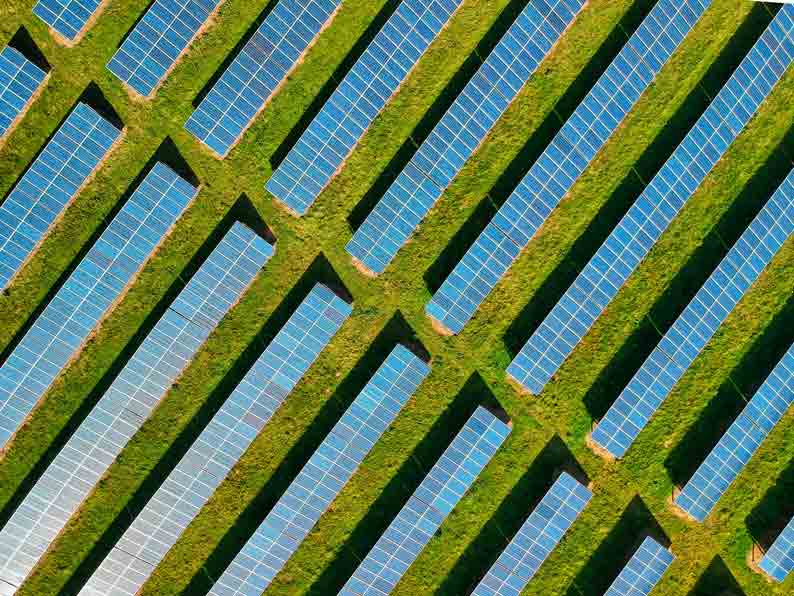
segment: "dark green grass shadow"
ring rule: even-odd
[[[679,486],[688,481],[746,404],[789,348],[794,340],[794,295],[773,318],[720,387],[716,395],[700,415],[697,421],[671,451],[664,463],[667,474],[675,485]]]
[[[400,0],[387,0],[384,5],[322,87],[307,109],[279,146],[275,150],[270,159],[271,169],[275,171],[302,135],[344,78],[400,4]]]
[[[413,157],[415,153],[460,94],[486,58],[496,46],[528,2],[530,0],[511,0],[471,53],[450,80],[376,180],[349,214],[347,222],[354,231],[359,227]]]
[[[661,168],[708,106],[710,101],[729,78],[770,20],[769,12],[759,4],[751,12],[702,78],[640,157],[632,169],[609,197],[583,233],[576,240],[561,262],[545,280],[505,333],[504,344],[511,355],[515,356],[532,333],[541,323],[564,293],[573,283],[580,271],[600,247],[653,177]],[[692,296],[686,285],[683,296]]]
[[[605,594],[612,583],[631,558],[645,538],[650,536],[666,548],[670,548],[671,541],[641,498],[638,494],[630,502],[619,519],[579,572],[566,593],[566,596],[598,595]]]
[[[249,27],[231,51],[227,55],[216,70],[196,96],[192,102],[192,108],[197,108],[234,60],[239,54],[243,48],[254,35],[260,26],[272,11],[278,2],[278,0],[269,0],[262,11]]]
[[[627,37],[635,31],[655,3],[653,0],[636,0],[567,89],[563,95],[529,138],[473,212],[456,232],[447,245],[423,275],[424,282],[431,294],[435,293],[495,214],[497,209],[509,196],[562,127],[627,41]]]
[[[0,512],[0,528],[5,524],[53,460],[77,429],[122,370],[151,330],[192,276],[206,259],[225,233],[236,219],[239,209],[236,204],[220,222],[168,289],[140,326],[134,335],[115,359],[101,379],[88,393],[83,401],[64,427],[59,432],[42,457],[30,471],[12,497]]]
[[[707,568],[701,576],[693,589],[689,592],[688,596],[745,596],[745,593],[723,560],[720,556],[715,556]]]
[[[480,375],[475,371],[464,384],[459,392],[390,481],[348,538],[333,561],[310,587],[307,594],[314,596],[323,596],[337,593],[351,576],[420,483],[477,407],[482,405],[496,412],[502,410],[490,389]]]
[[[755,543],[765,552],[779,535],[794,515],[794,501],[792,497],[794,493],[794,461],[790,461],[785,469],[778,477],[775,483],[765,494],[752,510],[745,520],[746,526]]]
[[[170,138],[166,138],[141,171],[130,184],[99,227],[93,233],[37,306],[25,322],[19,331],[0,354],[0,362],[5,362],[10,355],[82,260],[87,254],[110,223],[123,207],[150,171],[158,161],[162,161],[178,171],[182,171],[195,177],[190,170],[188,165],[184,161]],[[7,294],[12,294],[14,290],[13,285],[3,291]]]
[[[459,596],[471,592],[517,532],[546,493],[561,471],[567,471],[585,485],[589,484],[588,478],[565,443],[559,436],[555,435],[544,447],[536,457],[532,464],[515,485],[508,496],[503,499],[495,513],[460,557],[437,591],[435,596]]]
[[[329,285],[339,285],[331,266],[321,255],[313,263],[264,324],[254,339],[246,348],[179,435],[169,447],[126,504],[123,513],[116,517],[99,539],[60,592],[60,596],[71,596],[78,593],[86,582],[192,445],[243,377],[318,280]],[[187,281],[202,263],[235,221],[242,221],[253,228],[263,226],[263,222],[253,222],[244,216],[252,207],[244,195],[227,214],[194,258],[180,279]],[[185,284],[181,282],[175,282],[173,290],[161,302],[166,309]],[[98,399],[129,358],[123,359],[119,357],[119,369],[104,385]],[[129,349],[133,353],[141,341],[136,341]]]
[[[51,70],[51,66],[42,52],[27,30],[24,26],[20,26],[8,43],[8,45],[19,51],[31,62],[47,73]]]

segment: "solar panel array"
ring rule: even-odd
[[[356,596],[387,595],[392,591],[447,517],[464,495],[510,433],[511,428],[496,417],[484,407],[479,406],[430,471],[339,593],[340,596]]]
[[[21,584],[132,437],[143,424],[187,366],[209,335],[246,289],[273,252],[273,248],[244,225],[236,223],[216,247],[152,329],[111,385],[35,484],[0,533],[0,578],[15,586]]]
[[[615,457],[622,457],[647,423],[719,328],[794,231],[794,172],[792,172],[769,200],[663,337],[593,432],[592,440]]]
[[[508,368],[508,373],[530,393],[539,393],[584,336],[719,160],[766,98],[794,58],[794,6],[784,6],[701,117],[559,301],[534,333]]]
[[[196,189],[163,164],[158,163],[124,205],[13,350],[0,369],[0,449],[5,447],[53,382],[79,351],[87,339],[119,298],[197,193]]]
[[[227,596],[231,594],[259,595],[264,591],[294,553],[355,472],[374,445],[388,428],[430,371],[429,366],[401,345],[397,345],[314,453],[256,531],[210,591],[210,596]]]
[[[118,78],[141,96],[150,96],[162,82],[193,39],[204,26],[223,0],[155,0],[141,20],[137,24],[108,63],[107,68]]]
[[[675,500],[676,505],[698,521],[704,521],[714,507],[794,401],[794,346],[792,346],[776,366],[689,481]]]
[[[121,132],[85,103],[78,104],[22,177],[0,207],[0,289],[7,287],[79,191],[105,158],[113,145],[121,137]]]
[[[22,53],[10,46],[5,46],[0,53],[0,140],[6,135],[14,124],[21,116],[32,100],[34,95],[38,92],[48,74],[26,58]]]
[[[794,519],[792,519],[767,552],[759,564],[760,568],[768,575],[777,582],[782,583],[790,572],[794,569]]]
[[[648,596],[664,574],[674,559],[670,551],[662,546],[651,537],[646,537],[638,549],[610,587],[604,596]]]
[[[304,215],[323,189],[335,175],[374,119],[394,94],[423,54],[460,5],[463,0],[403,0],[339,85],[266,184],[266,189],[297,215]]]
[[[347,245],[347,252],[372,273],[382,273],[482,142],[534,71],[556,43],[584,5],[584,0],[532,0],[524,9],[421,146],[384,195]]]
[[[324,286],[318,285],[303,302],[244,379],[223,405],[81,590],[82,596],[135,596],[230,471],[247,448],[335,334],[350,312],[350,307]]]
[[[541,155],[495,216],[440,287],[426,307],[427,314],[452,333],[460,333],[484,300],[501,279],[557,205],[561,201],[633,107],[710,4],[712,0],[659,0],[597,82]]]
[[[64,38],[69,41],[75,41],[87,25],[89,21],[95,14],[104,0],[38,0],[33,9],[34,14]]]
[[[225,157],[242,136],[253,120],[296,66],[339,7],[341,0],[280,0],[189,118],[185,125],[185,129],[221,157]]]
[[[558,478],[475,589],[471,596],[518,596],[559,542],[592,497],[592,492],[564,471]]]

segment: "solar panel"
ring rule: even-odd
[[[43,84],[48,74],[30,61],[16,49],[6,45],[0,52],[0,141],[4,138],[22,116]]]
[[[604,596],[648,596],[675,558],[670,551],[662,546],[651,537],[646,537],[638,549],[610,587]]]
[[[13,350],[0,369],[0,450],[5,447],[63,369],[73,360],[89,337],[120,297],[196,194],[197,190],[164,165],[158,162],[124,205]]]
[[[673,324],[593,432],[592,441],[615,457],[622,457],[647,423],[719,328],[794,231],[794,170],[776,191]]]
[[[103,4],[105,0],[38,0],[32,12],[68,42],[75,42],[82,34],[91,20],[97,16],[99,7]]]
[[[58,219],[107,156],[113,146],[120,138],[122,133],[90,107],[83,103],[78,104],[22,177],[0,207],[0,289],[6,288],[34,252]]]
[[[475,589],[471,596],[518,596],[559,542],[592,497],[592,492],[564,471],[558,478]]]
[[[390,187],[347,245],[346,250],[364,269],[377,274],[382,273],[482,142],[515,97],[581,10],[585,0],[531,0],[524,9]]]
[[[460,5],[463,0],[402,0],[393,13],[339,85],[266,184],[267,190],[297,215],[304,215],[323,189],[335,175],[372,122],[395,93],[423,54]]]
[[[225,157],[289,75],[297,66],[314,41],[335,15],[342,0],[280,0],[259,27],[253,36],[215,84],[185,124],[185,129],[220,157]]]
[[[108,70],[139,95],[146,97],[151,96],[155,90],[163,81],[192,41],[209,22],[210,18],[223,0],[155,0],[143,17],[135,26],[107,65]]]
[[[566,292],[534,333],[508,368],[508,374],[528,391],[535,394],[539,393],[581,340],[683,207],[758,109],[794,58],[794,6],[784,6],[701,117]]]
[[[426,307],[426,313],[449,333],[460,333],[476,311],[552,212],[578,179],[639,99],[710,4],[712,0],[659,0],[590,91],[478,238],[443,283]]]
[[[148,334],[124,368],[22,501],[0,533],[0,578],[14,586],[19,586],[29,574],[126,445],[177,380],[210,334],[239,299],[272,254],[274,248],[241,223],[235,223]],[[102,594],[122,594],[121,590]]]
[[[223,405],[81,590],[82,596],[135,596],[245,451],[338,330],[350,313],[350,306],[325,287],[318,284],[292,316],[240,384]]]
[[[794,346],[792,346],[776,366],[689,481],[675,499],[675,504],[696,520],[703,522],[714,507],[794,401]]]
[[[260,595],[267,588],[358,468],[371,449],[390,425],[430,371],[429,366],[401,345],[397,345],[314,453],[265,519],[212,588],[209,596],[226,596],[230,594]]]
[[[371,550],[339,593],[340,596],[367,596],[391,593],[410,566],[416,559],[449,514],[461,499],[510,433],[511,428],[483,407],[479,406]]]
[[[775,581],[781,583],[785,580],[787,576],[794,568],[794,519],[792,519],[783,531],[778,537],[762,559],[759,565],[761,569]]]

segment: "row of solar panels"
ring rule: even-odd
[[[157,322],[126,365],[26,495],[0,533],[0,575],[4,593],[15,593],[130,439],[172,387],[201,346],[272,255],[273,247],[240,223],[234,225]],[[348,317],[352,307],[326,287],[318,284],[300,305],[82,589],[85,594],[135,594]],[[340,420],[212,590],[214,594],[261,593],[294,552],[425,377],[430,367],[401,345],[396,347]],[[367,584],[387,594],[465,493],[511,431],[509,425],[481,406],[465,425],[342,591],[367,594]],[[139,262],[152,252],[197,191],[162,164],[156,164],[40,316],[66,330],[70,321],[86,323],[73,331],[89,333],[96,321],[74,316],[74,310],[102,299],[113,300],[112,290],[122,291],[118,276],[135,272],[122,257],[135,245]],[[590,499],[590,491],[564,473],[481,583],[480,593],[490,593],[495,582],[526,583]],[[41,376],[36,366],[63,351],[58,328],[49,336],[36,332],[38,321],[5,363],[18,367],[11,371],[3,369],[5,385],[20,395],[24,380]],[[515,556],[515,549],[522,549],[522,563],[505,574],[503,558]],[[26,359],[28,344],[43,348],[38,359]],[[3,411],[7,413],[20,402],[6,398]]]

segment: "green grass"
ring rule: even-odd
[[[604,463],[583,445],[595,411],[609,404],[657,338],[654,325],[666,327],[776,185],[774,181],[791,166],[794,74],[789,73],[541,397],[518,396],[503,378],[512,347],[519,346],[608,232],[681,137],[768,18],[763,8],[745,0],[717,0],[596,160],[459,337],[443,338],[434,333],[422,311],[431,294],[424,281],[449,270],[448,255],[465,247],[495,201],[503,198],[619,45],[625,32],[652,3],[648,0],[593,0],[383,277],[373,280],[360,276],[343,250],[351,232],[347,219],[403,147],[411,145],[454,94],[476,48],[506,7],[523,7],[518,0],[467,0],[306,218],[289,217],[263,190],[271,159],[386,2],[348,0],[297,71],[224,162],[213,159],[182,129],[193,100],[264,8],[265,2],[226,0],[215,24],[190,49],[152,102],[134,102],[103,67],[147,1],[113,0],[78,47],[59,48],[30,12],[33,1],[7,0],[0,9],[0,36],[4,43],[24,24],[54,69],[46,90],[0,150],[0,192],[4,195],[90,82],[96,82],[128,128],[124,142],[73,205],[0,303],[0,348],[7,347],[167,136],[204,185],[199,197],[82,354],[55,385],[0,463],[0,510],[8,512],[54,449],[90,406],[152,324],[152,314],[243,193],[278,237],[277,254],[112,468],[19,594],[73,594],[197,433],[313,280],[337,275],[355,297],[354,314],[146,585],[143,594],[204,594],[394,342],[415,334],[433,356],[432,374],[277,579],[270,594],[334,594],[475,405],[495,398],[511,416],[514,432],[394,592],[399,595],[461,594],[479,577],[525,517],[558,466],[575,460],[594,482],[594,500],[527,589],[526,594],[592,594],[593,579],[615,574],[641,529],[657,523],[671,539],[677,559],[655,595],[718,594],[727,589],[753,596],[790,594],[793,579],[777,588],[750,571],[744,560],[760,523],[781,508],[780,483],[791,485],[794,433],[792,414],[779,424],[705,525],[690,524],[672,514],[667,502],[676,476],[715,436],[690,431],[700,422],[725,419],[707,409],[710,402],[732,404],[750,394],[794,337],[794,244],[788,242],[636,442],[623,463]]]

